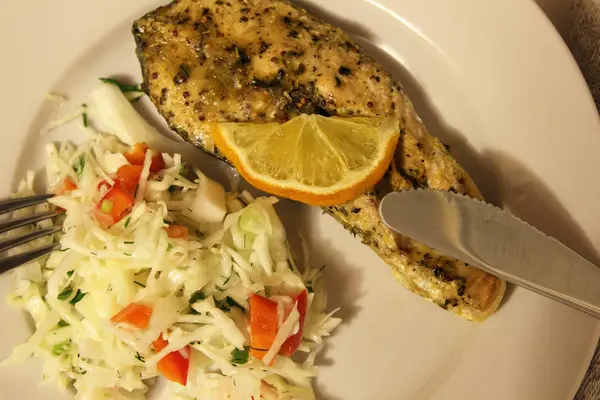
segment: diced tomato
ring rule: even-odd
[[[276,336],[278,328],[278,324],[277,303],[273,301],[256,294],[249,298],[250,320],[250,354],[257,358],[262,359],[272,345]]]
[[[78,186],[72,181],[70,177],[66,177],[62,184],[62,186],[58,190],[56,194],[58,195],[62,195],[70,192],[78,188]]]
[[[110,214],[105,213],[98,209],[93,209],[92,213],[94,217],[98,222],[101,226],[101,227],[105,229],[109,227],[110,226],[115,224],[115,221],[112,215]]]
[[[124,153],[124,155],[129,162],[133,165],[143,165],[145,158],[146,153],[149,149],[145,143],[138,143],[133,146],[129,151]],[[152,160],[150,168],[150,172],[157,172],[165,168],[165,164],[161,154],[150,150],[154,153],[152,153]]]
[[[151,307],[145,305],[134,303],[132,303],[110,319],[114,323],[126,323],[134,326],[141,329],[145,329],[148,327],[149,323],[153,310]]]
[[[157,367],[160,373],[167,379],[185,386],[187,384],[187,380],[189,367],[189,359],[183,356],[180,351],[175,351],[166,355],[157,363]],[[162,335],[158,335],[160,336],[153,342],[156,353],[165,348],[168,344],[168,342],[162,338]],[[186,345],[186,351],[190,352]]]
[[[169,239],[170,238],[181,238],[187,240],[189,235],[188,228],[184,226],[180,225],[171,225],[165,228],[166,232],[167,231]]]
[[[113,224],[121,220],[135,202],[135,199],[131,193],[124,189],[118,181],[117,181],[113,187],[107,192],[97,205],[96,209],[97,211],[96,216],[99,221],[108,221],[110,216],[112,219],[112,224]],[[104,216],[98,215],[98,213],[106,214]]]
[[[295,301],[296,306],[299,314],[299,329],[297,333],[291,336],[285,341],[280,350],[279,354],[289,357],[294,354],[300,345],[302,341],[303,331],[305,321],[307,304],[307,291],[303,290],[300,294],[296,296]]]
[[[125,158],[133,165],[143,165],[145,159],[145,155],[149,147],[144,143],[138,143],[133,146],[130,150],[124,153]]]
[[[143,169],[143,165],[123,165],[118,169],[117,174],[117,179],[120,183],[122,187],[132,194],[136,192],[135,191],[137,186]]]
[[[104,194],[112,187],[106,180],[102,179],[97,185],[97,187],[98,191],[102,194],[103,192]]]

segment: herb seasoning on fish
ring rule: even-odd
[[[346,204],[324,210],[371,248],[392,267],[394,275],[411,290],[442,307],[472,320],[483,320],[498,307],[505,288],[503,281],[454,259],[448,258],[410,239],[394,233],[383,224],[378,215],[380,198],[391,191],[419,187],[446,190],[453,188],[456,192],[482,198],[472,180],[450,155],[442,143],[428,133],[400,85],[341,30],[313,16],[292,2],[284,0],[261,0],[233,2],[227,7],[217,4],[221,0],[179,0],[149,13],[135,22],[133,30],[147,93],[171,127],[185,139],[209,153],[222,158],[211,139],[210,122],[284,122],[302,113],[331,116],[397,118],[401,137],[391,167],[377,187]],[[182,74],[181,65],[185,65],[189,73]]]

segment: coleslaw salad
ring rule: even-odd
[[[138,114],[118,86],[105,81],[92,95],[95,104],[85,108],[84,129],[91,138],[79,146],[66,143],[48,145],[46,173],[49,191],[58,194],[48,201],[64,211],[59,250],[13,271],[15,285],[8,301],[31,314],[36,329],[27,342],[15,348],[3,365],[19,363],[34,355],[44,361],[44,377],[66,391],[73,386],[79,399],[143,399],[158,376],[168,379],[173,399],[315,399],[310,379],[316,376],[315,359],[325,337],[342,322],[327,311],[326,294],[319,282],[321,269],[299,268],[292,258],[283,226],[273,206],[278,200],[272,197],[253,198],[248,192],[228,192],[197,169],[186,166],[180,155],[155,151],[165,139]],[[96,116],[111,129],[111,134],[96,133],[88,124],[88,115],[95,108]],[[20,185],[17,196],[33,195],[33,173]],[[47,236],[27,245],[32,247],[55,239]],[[36,227],[25,227],[9,234],[18,235]],[[25,209],[18,213],[34,213],[37,209]]]

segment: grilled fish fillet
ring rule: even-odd
[[[429,134],[400,85],[341,30],[321,20],[286,0],[178,0],[152,11],[134,23],[133,30],[144,80],[144,88],[169,125],[185,139],[208,153],[222,157],[211,139],[209,122],[284,122],[302,113],[344,117],[357,116],[398,118],[401,137],[394,158],[381,182],[370,191],[349,203],[324,209],[390,265],[396,278],[412,291],[442,307],[472,320],[483,320],[497,309],[505,289],[505,282],[455,259],[447,257],[409,238],[398,235],[384,225],[378,216],[378,203],[386,193],[417,187],[448,190],[480,198],[480,193],[469,176],[450,155],[442,143]]]

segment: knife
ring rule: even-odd
[[[594,316],[600,319],[600,268],[585,259],[554,238],[548,236],[511,214],[492,205],[456,193],[423,189],[414,189],[387,194],[380,203],[379,212],[383,222],[393,230],[507,281],[531,290]]]

